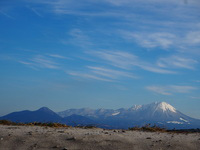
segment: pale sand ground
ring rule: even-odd
[[[64,150],[62,149],[71,150],[200,150],[200,133],[192,133],[186,134],[150,132],[127,131],[119,130],[88,129],[72,128],[52,128],[24,126],[4,126],[0,125],[0,150]]]

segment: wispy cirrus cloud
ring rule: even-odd
[[[7,13],[1,10],[0,9],[0,14],[1,14],[8,18],[13,19],[15,18],[13,17]]]
[[[31,59],[31,60],[34,64],[35,65],[42,68],[57,69],[59,68],[58,64],[52,60],[44,56],[39,55]]]
[[[94,75],[87,73],[79,72],[75,72],[71,71],[73,72],[65,72],[68,74],[72,76],[80,77],[86,79],[98,80],[103,81],[109,82],[113,82],[113,80],[108,79],[104,78]]]
[[[200,100],[200,97],[192,96],[189,98]]]
[[[184,86],[176,85],[160,86],[154,85],[152,86],[147,86],[146,89],[155,93],[157,93],[163,95],[172,95],[178,93],[188,93],[192,92],[192,91],[197,89],[196,87],[190,86]]]
[[[18,62],[25,65],[30,65],[30,66],[34,64],[30,62],[22,61],[21,60],[19,61]]]
[[[191,69],[195,69],[195,67],[198,63],[198,61],[197,60],[185,57],[175,56],[177,55],[171,55],[173,56],[163,58],[159,58],[158,63],[157,61],[158,66],[159,66],[163,68],[180,68]]]
[[[121,71],[112,69],[109,69],[104,67],[88,66],[86,67],[92,71],[90,72],[92,72],[98,75],[106,77],[113,79],[122,78],[131,78],[136,79],[139,78],[131,73],[125,71]]]
[[[117,67],[125,69],[131,69],[134,63],[136,66],[138,63],[138,57],[135,55],[127,52],[119,51],[87,51],[86,53],[106,62],[109,64],[114,66]]]
[[[121,71],[113,69],[103,67],[95,66],[86,66],[84,70],[80,71],[66,71],[66,73],[72,76],[75,76],[87,79],[99,80],[109,82],[117,82],[121,80],[134,79],[135,79],[139,78],[131,73],[121,70]]]
[[[135,67],[137,67],[144,70],[156,73],[167,74],[174,74],[177,72],[163,68],[160,67],[155,64],[150,63],[142,60],[137,56],[133,54],[128,52],[118,51],[89,51],[91,52],[86,52],[96,57],[101,59],[103,61],[110,65],[124,69],[132,70]]]
[[[62,43],[65,44],[71,44],[76,45],[83,48],[90,46],[94,45],[93,44],[90,39],[88,35],[84,33],[81,29],[75,28],[76,29],[71,29],[68,33],[68,35],[72,38],[66,39],[61,40]]]
[[[192,31],[187,34],[185,38],[185,42],[191,45],[200,45],[200,30],[198,31]]]
[[[70,58],[57,54],[46,54],[49,56],[55,58],[64,59],[68,59]]]
[[[162,68],[154,64],[149,63],[145,62],[140,62],[142,63],[138,64],[138,68],[139,67],[144,70],[156,73],[163,74],[177,74],[177,71],[169,70],[172,68],[168,69]]]
[[[194,80],[194,82],[199,83],[200,83],[200,80]]]
[[[42,17],[43,17],[41,14],[41,12],[40,14],[38,10],[34,8],[30,8],[37,16]]]
[[[22,64],[26,65],[32,68],[34,67],[39,68],[43,68],[54,69],[58,69],[60,68],[58,63],[57,63],[52,59],[48,57],[41,55],[35,55],[37,56],[33,56],[33,57],[26,60],[19,60],[18,62]]]
[[[155,0],[150,0],[146,1],[144,0],[140,0],[139,2],[136,0],[103,0],[106,1],[114,5],[128,5],[136,2],[141,3],[153,3],[158,2],[156,3],[171,4],[169,3],[174,4],[189,4],[193,5],[199,2],[196,0],[189,0],[191,1],[185,0],[161,0],[163,1]]]
[[[140,44],[140,46],[147,48],[155,48],[160,47],[166,50],[172,46],[173,44],[174,46],[174,39],[176,39],[176,35],[170,33],[160,32],[150,33],[146,33],[142,32],[138,33],[122,32],[123,37],[130,40],[135,40],[136,43]]]
[[[123,38],[139,45],[142,47],[146,48],[148,50],[161,50],[159,49],[166,50],[166,51],[173,50],[174,52],[187,53],[194,53],[195,50],[193,50],[196,46],[200,45],[200,35],[199,37],[200,31],[200,27],[197,27],[195,30],[197,31],[184,31],[184,36],[183,33],[176,33],[178,32],[172,33],[172,31],[162,32],[157,32],[157,31],[153,29],[155,31],[153,32],[148,32],[144,31],[140,32],[120,31],[119,31]],[[195,54],[198,54],[199,56],[199,51],[197,50]]]
[[[155,86],[147,86],[146,89],[155,93],[156,93],[164,95],[173,95],[165,88],[167,87]]]

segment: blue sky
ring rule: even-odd
[[[130,107],[135,104],[145,104],[157,101],[166,101],[184,113],[196,118],[200,118],[200,65],[200,0],[75,0],[2,0],[0,2],[0,69],[0,115],[4,115],[13,111],[17,111],[26,109],[33,110],[46,106],[55,111],[59,111],[71,108],[80,108],[84,107],[97,108],[113,108]]]

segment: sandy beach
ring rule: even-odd
[[[200,150],[200,133],[172,133],[150,132],[133,131],[121,130],[107,130],[96,128],[89,129],[75,128],[70,127],[68,128],[56,128],[33,126],[14,126],[0,125],[0,150],[50,150],[48,149],[56,150],[151,150],[149,149],[156,150]]]

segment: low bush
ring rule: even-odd
[[[129,130],[140,131],[156,132],[159,132],[157,131],[162,132],[167,132],[167,129],[159,127],[160,126],[155,125],[151,126],[150,124],[147,124],[141,127],[136,126],[131,128],[129,128]]]

